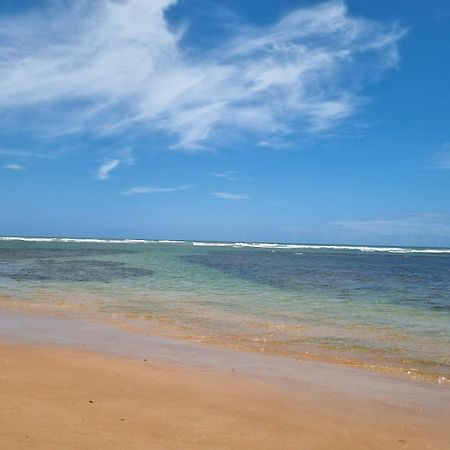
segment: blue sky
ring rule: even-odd
[[[305,1],[262,1],[80,0],[39,0],[23,2],[3,0],[0,5],[0,235],[157,238],[442,246],[450,246],[450,5],[447,1],[389,0]]]

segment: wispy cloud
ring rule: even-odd
[[[144,194],[165,193],[185,190],[189,189],[189,185],[182,185],[184,186],[172,187],[152,187],[148,186],[134,187],[122,192],[123,195],[133,195]]]
[[[12,164],[7,164],[4,166],[6,169],[18,171],[18,170],[22,170],[26,169],[24,167],[20,165],[15,163],[10,163]]]
[[[51,145],[47,145],[43,142],[35,142],[27,148],[0,147],[0,157],[3,156],[23,161],[29,161],[33,159],[39,159],[50,160],[62,158],[66,156],[70,153],[74,153],[75,151],[80,149],[80,144],[72,146],[66,144],[62,145],[58,142]],[[6,131],[6,126],[1,131]],[[1,124],[1,117],[0,122]]]
[[[252,197],[246,194],[242,194],[223,192],[213,192],[212,195],[218,198],[230,200],[250,200]]]
[[[100,180],[104,180],[108,179],[110,172],[117,168],[120,164],[120,160],[117,159],[113,159],[106,162],[102,164],[99,168],[97,172],[97,178]]]
[[[387,24],[349,15],[344,3],[338,0],[295,10],[272,25],[257,28],[242,23],[226,41],[217,48],[187,49],[183,40],[183,30],[178,30],[169,24],[165,12],[176,4],[176,0],[99,0],[75,2],[48,2],[48,10],[0,18],[0,110],[8,110],[8,124],[14,116],[17,129],[23,126],[22,116],[36,112],[33,127],[61,133],[111,133],[138,129],[147,133],[164,132],[181,148],[197,148],[220,136],[223,141],[232,129],[233,135],[244,137],[255,133],[263,143],[272,136],[288,136],[291,132],[318,133],[335,126],[354,114],[359,105],[359,93],[366,84],[378,78],[388,69],[396,66],[398,61],[398,42],[406,31],[395,24]]]
[[[221,172],[218,172],[212,173],[213,176],[217,178],[223,179],[229,181],[236,181],[236,172],[234,171],[225,171]]]
[[[97,171],[97,178],[101,180],[105,180],[109,178],[110,172],[118,168],[119,166],[126,165],[130,166],[135,164],[135,160],[132,148],[128,147],[117,149],[111,151],[110,149],[109,151],[115,158],[107,160],[101,165]]]

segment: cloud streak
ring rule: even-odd
[[[246,194],[241,194],[225,192],[213,192],[212,195],[218,198],[230,200],[250,200],[252,197]]]
[[[132,195],[147,194],[162,193],[166,193],[180,191],[189,189],[189,186],[183,185],[184,186],[172,187],[154,187],[146,186],[134,187],[122,192],[123,195]]]
[[[24,170],[24,167],[20,165],[15,163],[10,163],[12,164],[7,164],[3,167],[10,170],[18,171],[21,170]]]
[[[105,180],[109,178],[109,174],[120,165],[120,160],[116,159],[114,159],[106,162],[99,167],[97,174],[97,178],[100,180]]]
[[[235,171],[226,171],[222,172],[218,172],[212,173],[213,176],[217,178],[222,179],[229,181],[235,181],[237,180]]]
[[[8,127],[23,125],[23,118],[33,114],[33,130],[64,134],[86,132],[97,135],[136,130],[145,134],[163,133],[171,139],[176,148],[196,149],[227,138],[231,129],[234,137],[247,138],[257,134],[259,140],[270,140],[270,136],[288,136],[292,133],[316,134],[336,126],[354,114],[360,102],[359,95],[364,86],[398,64],[398,42],[406,31],[395,25],[388,25],[349,15],[343,2],[335,1],[295,10],[274,24],[262,27],[239,26],[228,40],[216,48],[188,49],[184,41],[182,30],[173,29],[164,12],[177,3],[173,0],[85,0],[80,2],[49,2],[47,12],[29,12],[20,16],[0,18],[0,112],[8,111]]]

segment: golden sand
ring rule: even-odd
[[[396,405],[381,399],[353,397],[343,393],[320,391],[311,384],[296,387],[279,385],[234,373],[222,374],[161,364],[148,360],[129,359],[67,348],[1,344],[0,349],[0,448],[5,450],[28,449],[146,449],[259,449],[337,449],[353,450],[374,449],[419,449],[450,450],[449,417],[438,408],[414,406],[399,400]]]

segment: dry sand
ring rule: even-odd
[[[448,410],[412,403],[392,402],[315,389],[312,385],[286,386],[234,373],[226,374],[115,356],[55,346],[36,346],[2,343],[0,347],[0,450],[30,449],[156,449],[297,449],[358,449],[421,449],[450,450],[450,432]]]

